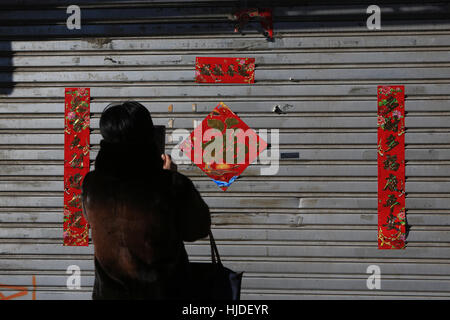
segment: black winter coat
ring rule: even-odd
[[[179,173],[161,169],[162,165],[145,147],[111,144],[102,141],[101,148],[96,160],[95,169],[86,175],[83,182],[83,211],[91,229],[95,259],[95,278],[93,299],[182,299],[190,296],[187,281],[187,272],[188,258],[183,241],[193,241],[207,236],[211,224],[209,209],[189,178]]]

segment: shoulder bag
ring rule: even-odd
[[[210,230],[209,235],[211,250],[211,263],[195,262],[190,262],[189,265],[190,284],[193,291],[191,298],[195,300],[239,300],[240,298],[241,285],[243,272],[235,272],[223,266],[220,256],[211,231]]]

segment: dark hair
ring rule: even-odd
[[[144,105],[134,101],[127,101],[121,103],[111,104],[106,107],[103,112],[100,119],[100,131],[103,139],[100,143],[100,149],[95,161],[95,169],[109,175],[124,177],[140,175],[150,171],[158,171],[162,170],[163,162],[155,138],[153,121],[150,113]]]
[[[106,107],[103,112],[100,119],[100,129],[102,137],[106,142],[113,143],[148,143],[152,141],[154,136],[154,125],[150,113],[147,108],[138,102],[132,101],[127,101],[122,103],[111,104]]]

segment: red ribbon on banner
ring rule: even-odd
[[[89,242],[88,235],[89,226],[82,213],[81,187],[83,179],[88,172],[90,164],[89,159],[90,131],[89,127],[90,123],[90,88],[65,88],[65,113],[64,168],[64,212],[63,233],[65,246],[88,246]]]
[[[406,219],[405,212],[405,125],[404,86],[378,86],[378,249],[403,249],[405,244]]]
[[[255,75],[254,76],[255,66],[255,58],[233,58],[211,57],[197,57],[196,60],[196,75],[195,73],[196,82],[201,83],[254,83]]]

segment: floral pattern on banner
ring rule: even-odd
[[[209,57],[196,57],[196,65],[195,78],[197,83],[254,83],[255,59],[253,58],[231,58]]]
[[[267,142],[260,137],[241,120],[228,106],[221,102],[191,133],[180,145],[182,151],[225,192],[235,180],[257,157],[267,146]],[[213,136],[208,139],[205,133],[208,129],[217,129],[221,134],[222,140],[217,151],[219,155],[222,155],[222,163],[217,163],[204,158],[212,144],[215,140],[217,136]],[[230,129],[230,133],[236,133],[239,128],[245,133],[252,137],[244,140],[233,139],[232,143],[228,143],[227,129]],[[233,159],[232,163],[227,163],[226,159],[229,152],[229,159],[233,154]],[[211,156],[215,157],[216,148],[211,151]],[[241,162],[238,156],[241,155]]]
[[[406,220],[405,211],[405,127],[404,86],[378,86],[378,117],[377,121],[378,129],[378,249],[405,249]]]
[[[89,171],[90,164],[89,159],[90,129],[90,88],[65,88],[65,110],[64,167],[64,201],[63,242],[65,246],[88,246],[89,242],[88,235],[89,226],[82,213],[81,189],[83,178]]]

